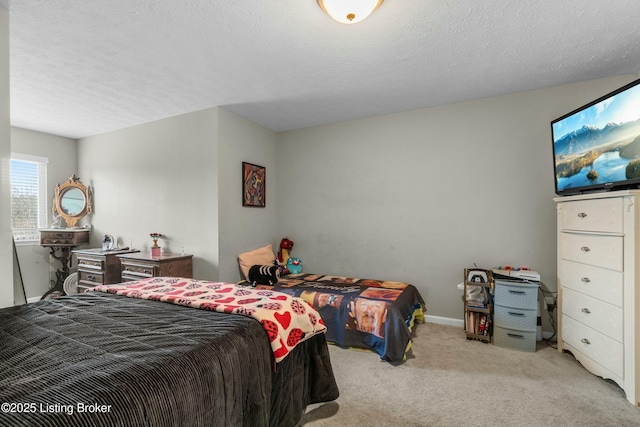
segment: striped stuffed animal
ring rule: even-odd
[[[253,265],[249,270],[249,281],[254,288],[257,285],[273,285],[279,281],[280,275],[278,266],[272,265],[273,266],[265,265]]]

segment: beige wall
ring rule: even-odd
[[[219,128],[218,132],[220,161],[219,166],[219,230],[220,280],[234,282],[241,280],[237,260],[237,254],[271,243],[275,248],[280,240],[277,233],[278,218],[277,205],[277,178],[276,133],[224,109],[219,108]],[[266,208],[246,207],[242,206],[242,194],[241,165],[243,161],[266,167]]]
[[[9,55],[9,11],[0,5],[0,172],[0,271],[4,277],[13,277],[13,256],[10,214],[10,197],[9,188],[10,184],[9,163],[11,150],[10,125]],[[9,280],[4,280],[0,285],[0,307],[10,306],[14,304],[14,282]]]
[[[407,281],[416,285],[426,300],[429,316],[462,319],[461,291],[455,286],[463,280],[463,269],[474,265],[489,268],[501,265],[529,266],[539,271],[543,280],[551,289],[556,287],[556,226],[550,121],[634,79],[635,75],[600,80],[328,125],[288,132],[278,135],[278,196],[279,235],[288,235],[295,243],[291,254],[302,259],[305,271],[360,277]]]
[[[94,187],[94,214],[92,218],[93,229],[90,246],[98,247],[103,233],[115,236],[120,246],[132,246],[147,251],[152,240],[147,235],[154,230],[167,236],[159,241],[165,250],[179,253],[183,250],[194,255],[194,277],[207,280],[239,281],[236,253],[277,241],[276,186],[267,184],[267,207],[263,209],[241,207],[241,161],[247,161],[267,167],[269,182],[276,182],[275,133],[223,109],[215,108],[166,119],[79,140],[79,159],[81,176]]]
[[[194,275],[202,279],[236,281],[240,280],[236,259],[237,253],[269,243],[277,244],[276,185],[276,164],[275,133],[226,110],[215,108],[150,123],[77,141],[12,127],[14,151],[49,157],[49,191],[52,196],[56,183],[75,173],[94,190],[94,214],[82,221],[93,225],[91,241],[87,247],[98,247],[103,234],[113,234],[120,246],[133,245],[136,249],[147,250],[150,243],[149,232],[157,230],[167,236],[159,241],[166,251],[194,253]],[[57,261],[50,259],[47,250],[36,245],[19,246],[18,250],[28,299],[42,295],[49,287]],[[242,207],[241,198],[241,161],[247,161],[265,166],[268,172],[267,207],[263,209]]]
[[[91,247],[99,247],[104,233],[115,237],[119,247],[130,246],[143,251],[148,251],[152,242],[149,233],[158,232],[165,236],[158,242],[166,252],[194,254],[193,271],[194,277],[204,279],[218,279],[218,204],[217,109],[213,108],[165,119],[79,140],[78,145],[79,172],[84,182],[92,186],[94,193],[94,212],[92,219]]]
[[[49,162],[47,166],[47,208],[48,224],[51,224],[52,218],[53,199],[56,185],[65,182],[73,173],[78,174],[77,149],[77,140],[18,128],[11,128],[12,152],[44,157],[48,158]],[[49,255],[49,249],[41,247],[37,244],[20,244],[17,248],[18,258],[27,298],[32,298],[40,296],[48,290],[55,278],[55,271],[60,267],[60,263]]]

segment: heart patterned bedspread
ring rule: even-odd
[[[276,363],[284,359],[297,344],[319,333],[325,332],[326,328],[318,312],[308,303],[300,298],[276,291],[255,288],[223,282],[211,282],[187,278],[165,277],[157,277],[136,281],[111,285],[99,285],[90,290],[112,293],[129,297],[160,301],[201,309],[241,315],[254,318],[260,322],[269,336]]]

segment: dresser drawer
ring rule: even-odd
[[[622,307],[623,301],[623,272],[610,270],[560,259],[558,275],[560,280],[560,285],[564,289],[568,288],[601,300],[618,307]]]
[[[505,307],[525,309],[532,309],[537,310],[538,286],[533,284],[495,280],[495,306],[499,305]]]
[[[622,308],[613,306],[605,302],[569,289],[563,288],[562,299],[562,313],[583,324],[590,327],[619,342],[623,342],[623,315]]]
[[[494,329],[494,337],[493,335],[494,345],[502,347],[525,351],[535,352],[536,348],[536,331],[531,332],[512,330],[503,328],[496,325]]]
[[[494,310],[494,320],[495,326],[522,331],[536,331],[537,321],[537,310],[517,309],[519,308],[504,307],[496,305]]]
[[[147,264],[139,262],[130,262],[121,260],[122,264],[122,280],[138,280],[142,279],[156,276],[154,266],[153,264]]]
[[[87,258],[78,256],[78,269],[82,269],[91,271],[92,270],[97,270],[102,271],[105,269],[104,262],[103,258]]]
[[[586,326],[566,315],[562,315],[562,337],[563,341],[580,351],[619,377],[623,377],[623,345],[620,343]]]
[[[566,230],[592,231],[601,232],[621,233],[623,229],[623,202],[622,198],[604,198],[590,200],[566,202],[561,204],[561,229]]]
[[[559,246],[560,258],[567,260],[618,271],[623,271],[623,236],[609,236],[562,232],[560,238]]]
[[[95,286],[100,284],[104,284],[104,274],[100,271],[90,271],[78,270],[78,285]]]

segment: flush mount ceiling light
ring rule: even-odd
[[[383,0],[317,0],[320,7],[329,15],[338,22],[346,24],[353,24],[362,21],[372,13],[376,9],[380,6]]]

